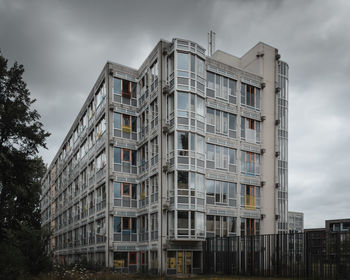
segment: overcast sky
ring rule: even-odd
[[[260,41],[278,48],[283,60],[290,65],[289,127],[289,210],[305,212],[305,227],[323,227],[325,219],[350,217],[350,131],[349,127],[350,111],[350,0],[316,1],[273,1],[223,1],[196,1],[192,0],[156,1],[60,1],[0,0],[0,49],[3,55],[8,58],[11,64],[16,61],[24,65],[26,71],[24,77],[32,94],[37,100],[36,105],[46,129],[52,134],[47,142],[48,149],[40,152],[48,165],[53,158],[107,60],[138,68],[160,38],[170,40],[175,37],[190,39],[207,48],[207,32],[211,29],[216,32],[216,48],[240,56]]]

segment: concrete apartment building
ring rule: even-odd
[[[43,179],[41,207],[43,227],[51,228],[53,232],[50,247],[57,263],[69,263],[84,259],[127,272],[146,271],[157,273],[181,274],[202,272],[202,244],[206,237],[270,234],[288,231],[288,180],[288,126],[288,65],[281,61],[277,49],[260,42],[240,58],[218,50],[210,56],[205,56],[205,49],[193,41],[174,39],[170,42],[161,39],[138,70],[115,63],[107,62]]]

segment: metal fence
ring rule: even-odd
[[[271,277],[290,277],[298,279],[350,279],[350,233],[328,233],[322,232],[317,234],[309,232],[307,233],[297,233],[238,237],[207,238],[204,250],[204,272],[214,274],[218,273],[223,274]]]

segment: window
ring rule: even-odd
[[[217,216],[207,215],[206,220],[206,225],[207,237],[218,237],[235,236],[236,234],[236,224],[237,218],[233,217],[221,216]]]
[[[197,140],[197,152],[200,153],[204,154],[204,137],[199,135],[196,136]],[[192,133],[191,135],[193,135]]]
[[[215,97],[215,74],[211,73],[212,72],[207,72],[207,96],[214,97]]]
[[[172,94],[173,95],[168,95],[167,98],[167,117],[169,121],[173,116],[174,110],[174,95]]]
[[[131,90],[131,86],[130,82],[126,80],[122,80],[122,95],[126,97],[130,97]]]
[[[188,190],[189,186],[189,173],[185,171],[178,171],[178,189],[181,189]]]
[[[106,157],[105,150],[99,154],[96,159],[96,167],[97,171],[101,169],[105,166],[106,162]]]
[[[121,162],[121,150],[120,148],[116,148],[115,146],[114,151],[114,163],[116,164],[120,164]]]
[[[158,65],[157,61],[155,62],[154,62],[150,68],[151,75],[150,79],[151,77],[151,83],[153,83],[157,78],[158,80]]]
[[[93,116],[95,110],[94,101],[94,100],[92,100],[89,105],[88,108],[89,121]]]
[[[236,81],[230,79],[210,72],[207,72],[207,96],[211,97],[215,97],[227,100],[232,104],[236,104]]]
[[[121,217],[114,217],[114,232],[116,233],[120,233],[121,231]]]
[[[191,108],[191,112],[195,112],[195,99],[196,95],[194,94],[190,94],[190,98]]]
[[[260,173],[260,155],[252,152],[241,151],[241,172],[249,176],[250,175],[259,175]]]
[[[205,70],[203,69],[205,69],[204,62],[203,60],[197,57],[197,63],[198,75],[202,77],[204,77]]]
[[[128,183],[124,183],[122,184],[123,188],[123,196],[130,196],[131,192],[131,185]]]
[[[211,108],[207,107],[207,114],[206,118],[207,120],[207,124],[210,125],[215,126],[215,116],[214,114],[215,110]]]
[[[236,138],[236,126],[237,124],[236,115],[230,114],[228,114],[229,118],[229,137],[234,138]]]
[[[131,132],[131,122],[130,118],[131,119],[129,115],[124,115],[123,113],[123,121],[122,128],[123,132]]]
[[[189,146],[188,139],[188,133],[186,132],[178,132],[178,145],[179,155],[186,156],[188,155]]]
[[[224,182],[222,181],[206,180],[207,196],[207,203],[209,204],[226,205],[229,203],[229,184],[234,184],[232,183]],[[236,196],[235,192],[235,189],[230,189],[230,191],[234,193],[231,193],[232,197],[234,200]],[[236,206],[235,203],[230,203],[230,206]],[[230,187],[233,188],[231,185]]]
[[[123,161],[128,162],[130,162],[131,156],[131,151],[128,149],[123,149],[123,155],[122,153],[123,157]]]
[[[260,109],[260,89],[257,88],[251,85],[246,84],[242,83],[241,88],[241,103],[243,106],[247,106],[252,107],[256,109]]]
[[[195,72],[195,55],[193,54],[191,54],[191,72]]]
[[[242,117],[241,118],[241,139],[243,139],[250,143],[260,143],[260,121],[257,121],[253,119]]]
[[[188,71],[189,69],[189,65],[188,54],[182,53],[178,52],[180,53],[177,53],[177,68],[180,70],[186,70]]]
[[[247,209],[252,210],[259,208],[260,208],[260,188],[257,186],[247,185],[241,184],[241,207],[243,207]]]
[[[129,252],[129,265],[137,265],[137,252]]]
[[[96,108],[98,108],[101,104],[105,98],[106,96],[106,91],[105,84],[103,81],[103,83],[100,87],[96,94],[95,95]]]
[[[121,94],[121,79],[115,78],[114,79],[114,93],[117,94]]]
[[[207,144],[207,160],[212,161],[214,161],[215,157],[215,145],[209,144]]]
[[[197,97],[197,111],[196,109],[197,114],[204,116],[204,99],[198,96]]]
[[[206,115],[207,124],[206,128],[208,133],[214,133],[227,135],[231,138],[236,138],[236,115],[218,110],[213,109],[208,107],[207,110],[207,117]]]
[[[236,81],[229,79],[229,84],[228,93],[229,99],[229,103],[236,104]]]
[[[122,183],[116,182],[113,183],[114,193],[114,198],[121,198],[121,184]]]
[[[189,219],[189,212],[187,211],[178,211],[178,228],[181,229],[186,229],[184,230],[179,230],[178,233],[180,235],[188,235]]]
[[[105,117],[103,116],[96,126],[95,130],[96,132],[96,139],[99,140],[102,136],[104,133],[106,129],[106,124]]]
[[[236,172],[236,150],[221,146],[211,145],[213,144],[207,144],[207,168],[218,169],[227,169],[232,172]]]
[[[136,98],[136,83],[130,81],[118,79],[119,78],[114,78],[114,94],[120,96],[121,94],[124,98],[128,99],[132,98]],[[116,99],[115,101],[120,102],[120,97],[117,101]],[[128,101],[127,104],[130,104]]]
[[[151,112],[151,118],[152,120],[156,118],[158,115],[158,102],[156,97],[155,100],[150,104]]]
[[[127,268],[128,266],[128,256],[127,258],[128,253],[126,252],[114,252],[114,266],[117,268]]]
[[[255,219],[245,218],[241,218],[241,236],[252,235],[259,235],[260,231],[260,221]]]
[[[150,141],[151,147],[151,156],[152,158],[158,155],[158,138],[156,137],[154,138]]]
[[[131,118],[132,118],[131,124],[132,128],[132,132],[137,132],[137,117],[132,116]]]
[[[187,110],[188,112],[189,108],[188,94],[184,92],[179,92],[177,93],[178,99],[178,106],[177,106],[179,110]]]

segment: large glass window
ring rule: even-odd
[[[198,75],[202,77],[204,77],[205,70],[204,61],[201,59],[197,57],[197,61]]]
[[[206,146],[207,151],[206,156],[207,154],[207,168],[218,169],[227,169],[232,172],[236,172],[236,150],[234,149],[229,148],[221,146],[212,145],[207,143],[207,148]]]
[[[230,79],[210,72],[207,72],[207,96],[211,97],[215,97],[227,100],[232,104],[236,104],[236,81]]]
[[[260,109],[260,89],[255,87],[254,86],[242,83],[241,88],[241,104],[247,106],[252,107],[258,109]]]
[[[204,116],[204,99],[198,96],[197,97],[197,114]]]
[[[189,105],[188,94],[184,92],[179,92],[177,93],[178,99],[178,109],[183,110],[189,110]]]
[[[121,94],[121,79],[115,78],[114,79],[114,93],[117,94]]]
[[[259,175],[260,173],[260,155],[252,152],[241,151],[241,171],[243,174],[250,175]]]
[[[188,72],[189,68],[189,63],[188,54],[182,53],[177,53],[177,66],[179,70],[187,70]]]
[[[188,132],[178,132],[178,143],[179,155],[188,155],[189,145]]]
[[[121,129],[121,114],[117,113],[114,113],[114,128],[117,129]]]
[[[204,153],[204,137],[199,135],[197,135],[197,152],[205,154]]]
[[[207,107],[207,114],[206,116],[207,124],[214,126],[215,126],[215,116],[214,114],[215,110],[211,108]]]
[[[189,172],[183,171],[178,171],[178,188],[181,189],[188,189],[189,187]]]
[[[178,228],[184,229],[188,229],[189,226],[188,211],[178,211]]]
[[[121,163],[121,149],[119,148],[114,148],[114,163],[119,164]]]
[[[215,145],[209,144],[207,144],[207,160],[214,161],[215,157]]]
[[[116,233],[120,233],[121,231],[121,217],[116,217],[115,215],[114,220],[114,232]]]

